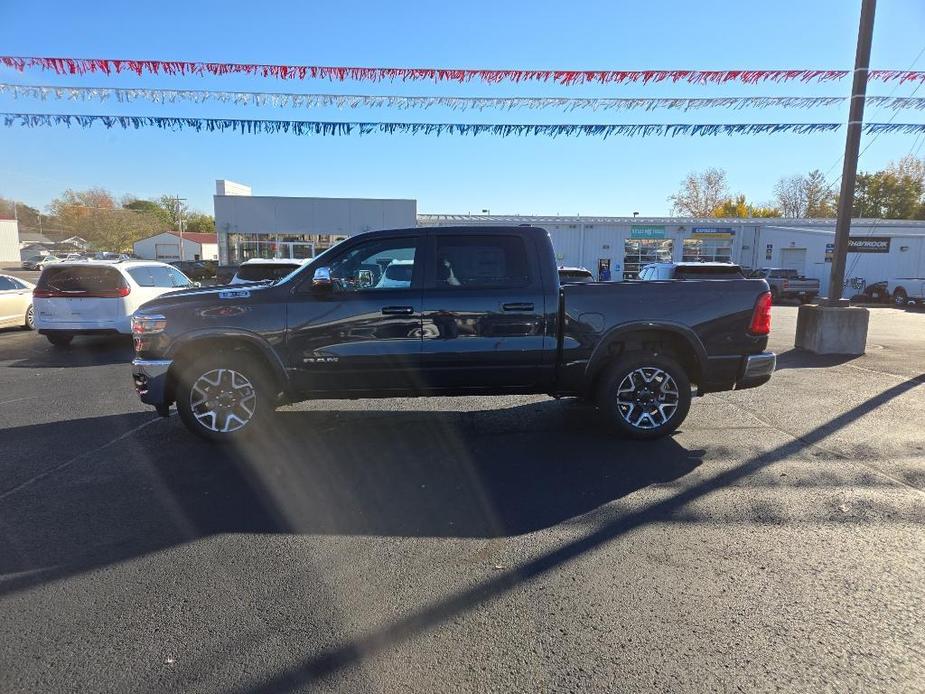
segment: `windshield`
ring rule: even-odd
[[[248,263],[240,267],[237,272],[238,279],[244,281],[258,281],[271,280],[275,281],[287,276],[302,266],[296,263],[291,264],[271,263]]]

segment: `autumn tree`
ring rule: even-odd
[[[135,241],[163,230],[163,221],[153,212],[142,210],[127,209],[116,204],[112,194],[101,188],[93,188],[83,191],[67,190],[48,206],[56,226],[84,238],[97,250],[118,251],[129,251]]]
[[[806,175],[795,175],[779,179],[774,189],[776,207],[784,217],[803,218],[830,217],[835,215],[835,196],[820,170],[814,170]]]
[[[775,217],[781,216],[781,212],[777,208],[770,206],[753,205],[748,203],[744,194],[739,194],[734,197],[727,198],[715,207],[708,216],[712,217],[735,218],[752,218]]]
[[[674,214],[692,217],[708,217],[730,197],[727,183],[726,172],[718,168],[710,168],[702,172],[690,172],[682,182],[680,190],[667,198],[672,204],[672,210]]]

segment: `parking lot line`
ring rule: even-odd
[[[159,415],[127,431],[115,438],[93,449],[84,452],[52,468],[36,475],[11,488],[0,493],[0,502],[17,492],[49,476],[70,466],[83,458],[103,450],[120,441],[132,435],[150,425],[162,419]]]

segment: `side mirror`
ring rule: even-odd
[[[321,289],[329,289],[333,287],[333,282],[329,267],[320,267],[315,269],[312,281],[312,288],[316,290]]]

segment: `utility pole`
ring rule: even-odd
[[[180,242],[179,247],[179,257],[181,261],[185,260],[183,229],[182,202],[187,200],[177,195],[174,199],[176,202],[177,217]]]
[[[876,4],[876,0],[862,0],[861,12],[854,73],[838,209],[835,239],[827,305],[832,306],[848,306],[848,301],[841,299],[844,285],[846,262],[854,197],[859,150],[862,128]]]

